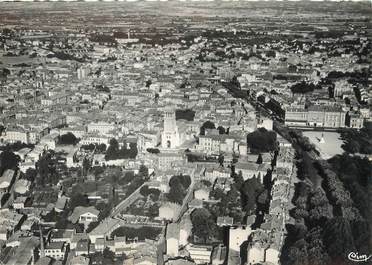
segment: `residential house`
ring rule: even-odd
[[[178,223],[170,223],[167,225],[166,236],[166,254],[170,257],[176,257],[178,256],[179,244],[180,228]]]
[[[62,242],[71,245],[72,239],[74,235],[77,232],[73,229],[58,229],[52,231],[50,235],[50,242]]]
[[[188,244],[188,240],[190,236],[192,233],[192,223],[190,217],[190,215],[183,215],[183,216],[179,224],[180,229],[179,236],[179,244],[180,246],[184,246]]]
[[[45,246],[44,253],[45,251],[45,256],[47,256],[57,260],[64,260],[66,252],[66,244],[63,242],[52,242],[48,244],[50,245]]]
[[[15,171],[11,169],[6,169],[3,173],[1,177],[0,178],[0,191],[6,191],[10,190],[11,186],[14,182],[15,178]]]
[[[83,224],[87,226],[88,225],[92,222],[94,222],[98,220],[99,211],[92,206],[88,207],[85,207],[79,206],[74,209],[72,214],[70,215],[68,219],[73,223],[79,223]]]
[[[91,243],[95,244],[97,239],[103,239],[111,235],[112,232],[116,229],[122,225],[122,221],[117,219],[110,218],[106,218],[95,228],[89,233],[89,238],[91,242]]]
[[[75,255],[77,256],[84,255],[88,255],[89,253],[89,241],[87,240],[79,240],[76,245],[75,251]]]
[[[6,241],[13,233],[20,229],[21,225],[25,218],[25,216],[7,208],[5,208],[0,210],[0,240],[2,240]]]
[[[159,219],[171,220],[175,220],[176,219],[178,215],[180,210],[181,210],[181,206],[179,204],[175,203],[168,202],[159,207]]]
[[[194,190],[194,198],[199,200],[206,201],[210,198],[209,197],[210,189],[207,187],[201,187]]]
[[[227,250],[226,246],[221,245],[217,245],[219,246],[214,247],[211,257],[211,264],[214,265],[223,265],[226,259],[227,255]]]
[[[228,216],[221,216],[217,218],[217,225],[220,226],[232,226],[233,224],[233,218]]]
[[[241,173],[244,180],[250,179],[254,177],[256,177],[260,179],[261,183],[262,183],[264,177],[267,173],[270,168],[271,170],[271,166],[267,164],[259,164],[251,162],[239,162],[235,164],[235,171],[238,175],[239,174]]]
[[[212,246],[208,245],[188,245],[186,248],[189,253],[190,257],[193,259],[196,264],[209,264],[211,261],[211,256],[213,248]]]
[[[90,259],[88,257],[84,256],[74,256],[76,257],[72,257],[67,263],[67,265],[89,265],[90,263]]]

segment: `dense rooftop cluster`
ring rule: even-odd
[[[44,3],[45,16],[36,14],[34,5],[0,6],[4,10],[0,23],[0,264],[64,264],[68,265],[109,264],[186,264],[266,264],[346,264],[346,251],[367,251],[370,243],[361,231],[369,234],[372,216],[367,203],[370,192],[371,126],[371,42],[372,24],[361,3],[324,4],[324,10],[306,3],[252,3],[242,3],[240,8],[229,3],[201,5],[199,9],[192,4],[175,5],[172,1],[156,14],[151,3],[139,3],[137,7],[108,3],[73,3],[68,11],[64,5]],[[337,134],[346,152],[326,161],[327,133]],[[337,20],[332,12],[345,15]],[[26,9],[36,16],[29,19]],[[147,15],[138,15],[140,9]]]

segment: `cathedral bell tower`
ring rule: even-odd
[[[164,122],[161,140],[161,144],[162,148],[175,148],[179,146],[180,144],[180,138],[176,121],[176,118],[175,111],[171,109],[169,109],[164,112]]]

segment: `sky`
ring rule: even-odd
[[[325,1],[330,2],[370,2],[372,6],[372,0],[0,0],[0,2],[48,2],[46,1],[53,2],[61,1],[66,2],[78,1],[91,2],[96,2],[101,1],[103,2],[108,1],[106,2],[113,1],[120,1],[133,2],[142,1],[155,2],[159,1],[163,2],[170,1],[191,2],[205,2],[222,1],[226,2],[241,1],[250,1],[254,2],[261,1],[278,1],[282,2],[289,1],[291,2],[296,1],[302,1],[321,2]]]

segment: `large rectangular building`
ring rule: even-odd
[[[345,120],[346,114],[340,107],[332,106],[328,106],[314,105],[307,108],[288,108],[285,113],[285,125],[292,126],[320,127],[330,127],[332,128],[345,127]]]

